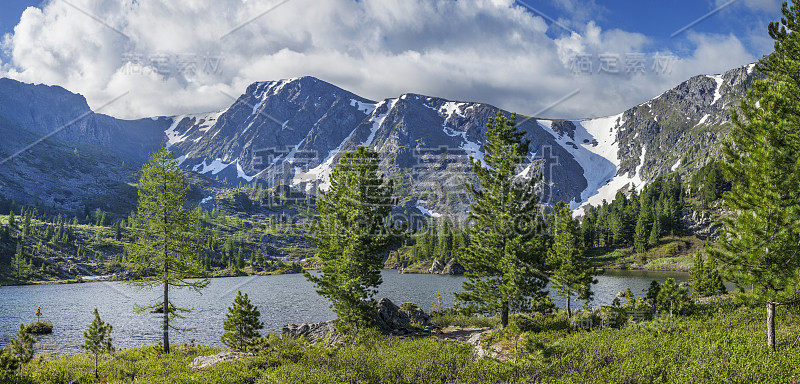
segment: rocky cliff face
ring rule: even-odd
[[[0,78],[0,130],[5,138],[0,145],[0,157],[10,159],[0,167],[0,193],[21,200],[72,210],[112,204],[123,198],[135,200],[135,190],[128,183],[136,180],[136,170],[164,140],[185,168],[208,178],[269,186],[288,185],[311,194],[327,187],[329,174],[341,155],[359,145],[369,146],[383,155],[382,169],[395,180],[400,201],[406,211],[430,217],[445,215],[465,216],[470,202],[463,183],[476,180],[469,167],[469,157],[482,160],[487,120],[499,110],[488,104],[453,101],[411,93],[379,101],[369,100],[310,76],[296,79],[254,83],[225,110],[209,113],[132,121],[120,120],[91,112],[84,98],[58,87],[24,84]],[[638,189],[658,175],[673,171],[691,173],[717,154],[720,140],[730,123],[728,110],[744,95],[753,77],[752,65],[711,76],[697,76],[647,102],[611,117],[573,120],[548,120],[517,115],[517,123],[532,143],[525,164],[518,170],[521,178],[543,173],[541,195],[544,202],[566,201],[574,208],[611,199],[618,190]],[[50,133],[46,139],[17,156],[11,156]],[[97,196],[114,196],[100,201]]]

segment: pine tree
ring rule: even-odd
[[[547,278],[545,272],[546,244],[542,235],[543,223],[535,187],[541,177],[533,177],[528,180],[518,180],[516,176],[528,154],[529,140],[522,140],[525,132],[516,130],[515,115],[507,118],[499,110],[495,118],[490,118],[487,127],[487,141],[483,146],[484,160],[469,159],[479,182],[479,186],[468,183],[467,188],[474,200],[470,214],[472,222],[470,233],[470,245],[457,254],[457,261],[469,271],[465,276],[468,280],[463,284],[464,292],[455,294],[457,300],[482,313],[500,314],[500,325],[504,328],[508,325],[509,313],[529,309],[533,300],[544,297]]]
[[[10,354],[21,364],[25,364],[31,361],[34,355],[34,347],[35,339],[25,331],[25,326],[21,324],[14,339],[10,340],[9,350]]]
[[[587,301],[592,299],[591,284],[598,282],[593,277],[593,269],[583,255],[584,250],[581,243],[578,221],[572,218],[572,211],[562,202],[558,202],[554,208],[556,221],[555,225],[554,242],[548,251],[547,262],[552,271],[550,279],[553,287],[557,290],[559,295],[567,298],[566,306],[568,317],[571,317],[571,298],[574,294],[578,299]]]
[[[800,196],[800,162],[797,155],[800,151],[800,76],[800,0],[793,0],[791,7],[784,3],[780,22],[769,23],[769,34],[775,41],[775,51],[757,63],[756,68],[764,77],[753,81],[752,87],[738,109],[732,110],[733,129],[724,149],[726,160],[722,165],[726,178],[733,183],[731,191],[724,194],[724,200],[735,214],[724,220],[724,230],[721,236],[721,246],[711,254],[714,258],[721,261],[728,278],[740,287],[753,286],[766,303],[767,315],[767,346],[774,351],[775,344],[774,313],[776,304],[791,296],[800,284]]]
[[[378,174],[379,159],[378,152],[360,145],[355,151],[344,154],[330,176],[330,188],[321,194],[316,203],[319,215],[311,225],[309,239],[317,248],[317,257],[321,260],[320,276],[305,272],[305,277],[316,285],[317,293],[329,299],[333,310],[337,315],[337,327],[341,332],[351,328],[358,328],[373,323],[375,309],[373,296],[376,292],[376,287],[382,283],[380,272],[385,254],[393,246],[401,240],[397,227],[389,223],[389,215],[395,203],[393,182]]]
[[[203,270],[199,261],[198,250],[188,231],[196,219],[197,211],[193,209],[185,209],[187,186],[186,177],[171,153],[164,148],[150,155],[150,161],[142,168],[142,176],[139,182],[139,195],[137,217],[139,230],[135,242],[128,244],[128,252],[136,262],[130,266],[142,276],[153,276],[135,281],[136,285],[149,288],[157,286],[163,286],[163,301],[160,305],[163,309],[163,347],[165,353],[169,353],[169,318],[177,314],[170,310],[169,287],[188,288],[198,291],[208,285],[208,279],[188,280],[203,275]],[[175,308],[181,311],[188,311],[186,308]]]
[[[660,308],[668,309],[671,314],[682,311],[691,305],[691,300],[686,289],[678,285],[673,278],[667,278],[665,282],[660,287],[656,300]]]
[[[259,330],[263,328],[263,324],[259,321],[260,313],[256,306],[252,305],[247,294],[242,295],[241,291],[239,291],[233,303],[228,309],[228,313],[224,322],[223,327],[226,332],[221,336],[221,341],[227,346],[236,350],[245,351],[253,339],[260,337]]]
[[[97,308],[94,308],[94,319],[86,332],[84,332],[84,343],[79,347],[94,355],[95,363],[95,375],[99,380],[98,364],[100,354],[111,353],[115,350],[112,345],[112,340],[110,336],[113,326],[102,321],[99,315]]]
[[[658,296],[660,289],[660,284],[655,280],[653,280],[650,285],[645,295],[645,302],[649,304],[652,308],[652,312],[658,312],[659,309]]]

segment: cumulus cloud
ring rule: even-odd
[[[3,64],[2,75],[27,82],[56,84],[84,95],[94,109],[127,92],[124,97],[99,112],[129,118],[219,110],[233,103],[228,95],[239,95],[251,82],[312,75],[375,101],[409,92],[462,100],[485,102],[526,115],[542,111],[543,117],[585,117],[614,114],[660,93],[694,74],[718,72],[753,61],[735,36],[690,35],[688,53],[669,59],[666,68],[654,65],[664,53],[653,52],[647,36],[615,29],[604,30],[592,21],[573,21],[575,32],[570,35],[512,0],[394,0],[292,0],[287,2],[243,0],[174,0],[167,2],[124,0],[52,0],[41,9],[27,8],[13,33],[5,36],[2,45],[11,61]],[[552,103],[579,89],[579,93],[558,105]],[[616,57],[616,72],[607,65]],[[630,62],[645,63],[630,71]],[[565,8],[574,2],[562,1]]]

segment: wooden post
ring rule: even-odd
[[[775,302],[768,300],[767,303],[767,344],[771,351],[775,351],[775,325],[774,318],[775,306]]]

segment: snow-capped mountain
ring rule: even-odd
[[[4,164],[0,170],[0,194],[66,208],[82,206],[102,189],[108,190],[135,179],[135,171],[152,151],[164,142],[180,161],[182,168],[230,183],[260,183],[266,186],[287,185],[309,193],[327,188],[329,173],[342,154],[364,144],[383,154],[382,168],[395,180],[402,205],[432,217],[448,214],[463,215],[470,204],[463,183],[476,180],[469,168],[469,158],[482,159],[486,120],[499,110],[488,104],[454,101],[410,93],[374,102],[313,77],[252,83],[225,111],[132,121],[119,120],[91,112],[82,97],[57,87],[24,84],[5,79],[0,81],[0,131],[11,138],[0,143],[0,156],[6,158],[57,127],[68,127],[44,141],[47,145],[34,148]],[[752,65],[717,75],[697,76],[647,102],[610,117],[572,120],[550,120],[517,115],[517,123],[531,142],[529,157],[519,171],[524,178],[540,172],[545,176],[541,195],[545,202],[567,201],[574,208],[611,199],[619,189],[640,188],[660,174],[675,171],[690,173],[717,153],[719,140],[729,122],[728,109],[743,97],[753,76]],[[42,157],[59,153],[57,165],[41,166]],[[65,184],[60,177],[45,177],[48,172],[76,180]],[[39,182],[24,182],[31,174]],[[93,150],[92,156],[75,155]]]

